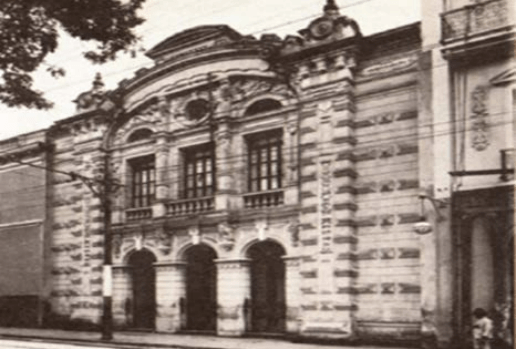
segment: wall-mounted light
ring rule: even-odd
[[[440,212],[440,208],[444,208],[447,204],[447,201],[436,199],[427,195],[426,193],[421,193],[417,196],[420,200],[420,221],[414,224],[413,229],[416,234],[420,235],[424,235],[428,234],[433,231],[433,227],[431,223],[427,221],[424,203],[425,199],[428,199],[431,203],[437,216],[437,221],[441,221],[445,219]]]

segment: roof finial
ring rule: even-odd
[[[329,13],[331,11],[338,11],[339,9],[336,3],[335,4],[335,0],[327,0],[327,2],[323,9],[325,13]]]
[[[104,84],[101,73],[97,72],[99,73],[96,73],[93,83],[93,88],[92,90],[97,92],[102,90],[105,85]]]

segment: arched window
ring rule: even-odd
[[[259,100],[257,101],[252,104],[246,109],[245,114],[247,116],[255,115],[261,113],[279,109],[282,107],[282,104],[278,101],[274,99],[268,98],[269,99],[265,99]]]
[[[150,138],[152,136],[153,132],[152,130],[145,128],[144,129],[140,129],[133,132],[128,138],[128,143],[131,143],[139,141]]]

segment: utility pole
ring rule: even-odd
[[[113,334],[112,297],[112,245],[111,222],[112,215],[111,208],[111,195],[120,188],[120,184],[115,183],[111,175],[109,163],[110,161],[108,150],[100,148],[105,154],[103,165],[103,179],[90,178],[72,171],[69,172],[56,170],[48,167],[21,161],[17,157],[11,156],[10,160],[17,163],[44,170],[69,176],[73,180],[79,180],[84,183],[93,194],[100,199],[103,216],[104,248],[103,267],[103,308],[101,326],[101,340],[113,340]]]
[[[104,150],[105,154],[104,163],[103,165],[104,169],[103,188],[101,188],[101,203],[103,210],[104,240],[103,280],[103,303],[102,326],[102,340],[113,340],[113,326],[112,303],[112,245],[111,222],[111,190],[112,192],[111,173],[109,163],[109,153]]]

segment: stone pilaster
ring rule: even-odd
[[[155,264],[156,274],[156,304],[157,308],[156,317],[156,330],[160,332],[177,332],[184,328],[186,316],[185,315],[184,302],[186,295],[186,263],[179,262],[173,263],[161,263]]]
[[[301,311],[300,284],[299,261],[299,257],[285,256],[283,258],[285,265],[285,292],[287,309],[286,307],[286,332],[290,334],[297,334],[300,329],[299,327]]]
[[[132,283],[130,271],[130,266],[113,266],[113,318],[115,326],[120,327],[126,327],[132,325],[132,312],[130,307],[132,300]]]
[[[333,338],[351,338],[355,336],[355,313],[356,309],[355,290],[356,279],[358,275],[356,264],[356,247],[357,243],[355,215],[357,208],[355,196],[355,184],[356,172],[353,154],[356,142],[354,131],[355,108],[354,103],[353,73],[343,62],[336,70],[326,72],[319,66],[322,75],[302,77],[301,89],[313,88],[320,96],[318,100],[306,102],[301,113],[300,136],[301,193],[303,214],[300,216],[301,240],[304,255],[309,257],[303,258],[300,268],[300,289],[303,296],[302,312],[300,326],[300,335]]]
[[[283,163],[283,170],[285,180],[284,189],[284,203],[287,205],[293,205],[298,204],[299,198],[299,188],[298,184],[299,176],[299,167],[298,150],[297,146],[299,141],[299,128],[296,114],[295,118],[290,118],[286,122],[284,137],[285,146],[286,150],[282,157],[286,160]]]
[[[217,334],[225,336],[240,336],[245,333],[249,322],[249,314],[246,307],[250,299],[250,261],[247,259],[232,259],[230,260],[216,260],[217,266],[217,299],[218,307]]]
[[[167,179],[168,181],[168,200],[176,200],[180,198],[181,178],[181,173],[183,170],[180,151],[177,146],[175,138],[169,140],[169,152],[167,157],[168,159],[168,168],[176,170],[168,171]]]
[[[215,198],[215,208],[218,210],[224,210],[229,209],[231,195],[235,193],[233,179],[233,159],[231,159],[231,150],[232,138],[228,123],[221,120],[221,121],[218,125],[218,129],[215,136],[216,140],[215,148],[216,150],[216,168],[217,194]]]
[[[168,147],[166,139],[164,135],[159,135],[157,138],[156,152],[155,159],[155,179],[156,201],[153,206],[153,217],[161,217],[165,215],[165,210],[164,203],[168,197],[168,185],[167,174],[173,171],[168,171]]]

